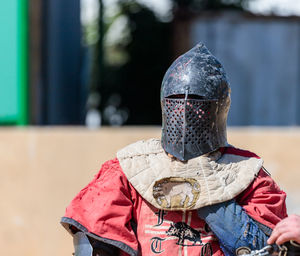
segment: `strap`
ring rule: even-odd
[[[222,203],[204,207],[198,210],[198,216],[203,219],[209,226],[218,238],[221,246],[225,255],[241,255],[249,253],[253,250],[258,250],[267,244],[267,239],[268,237],[262,229],[258,226],[258,222],[254,220],[249,216],[247,214],[240,205],[237,204],[235,200],[230,200]]]
[[[74,255],[77,256],[92,256],[93,252],[93,249],[91,245],[87,236],[82,232],[78,232],[73,235],[73,242],[75,251]]]

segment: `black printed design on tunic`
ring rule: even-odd
[[[166,240],[165,239],[158,237],[154,237],[152,238],[151,239],[151,251],[156,254],[160,254],[161,253],[165,251],[163,250],[162,249],[162,241]]]
[[[210,243],[206,243],[201,249],[201,256],[212,256],[213,254],[212,248]]]
[[[211,230],[208,224],[206,223],[205,222],[204,231],[207,233],[211,232]]]
[[[178,222],[176,223],[171,225],[167,232],[165,233],[169,236],[173,236],[178,237],[178,240],[176,244],[184,246],[188,246],[190,245],[185,245],[184,242],[186,240],[192,241],[193,243],[192,247],[193,246],[198,246],[203,245],[201,238],[201,233],[198,231],[192,228],[185,223],[183,222]],[[198,244],[196,243],[199,242]]]
[[[154,214],[158,216],[156,227],[162,225],[164,220],[164,217],[167,213],[163,210],[160,210]]]
[[[171,224],[169,228],[166,232],[166,235],[176,237],[178,238],[177,245],[186,246],[202,246],[200,256],[212,256],[213,252],[212,247],[210,243],[203,243],[201,239],[201,232],[198,231],[192,228],[184,222],[178,222],[174,224]],[[151,249],[152,253],[156,254],[160,254],[165,251],[162,245],[164,241],[168,240],[168,238],[153,237],[149,240],[151,240]],[[164,210],[160,210],[154,214],[157,216],[157,224],[152,227],[155,227],[161,226],[164,222],[164,216],[168,213]],[[206,224],[203,230],[207,233],[211,231],[208,225]],[[188,240],[192,242],[192,244],[184,244],[185,240]]]

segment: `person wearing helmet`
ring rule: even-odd
[[[264,169],[262,159],[252,152],[235,148],[227,143],[226,123],[230,102],[230,87],[223,67],[204,45],[200,43],[177,59],[170,67],[164,76],[161,89],[162,127],[161,140],[157,139],[136,142],[118,151],[115,159],[106,162],[90,184],[80,191],[67,208],[61,223],[74,236],[75,255],[132,255],[180,255],[184,256],[239,255],[264,247],[274,227],[280,220],[286,217],[285,195]]]

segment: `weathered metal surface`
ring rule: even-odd
[[[166,73],[162,82],[161,95],[162,119],[162,147],[169,153],[181,160],[188,160],[212,151],[227,144],[226,129],[227,116],[230,104],[230,90],[224,69],[221,64],[209,51],[203,44],[197,44],[196,46],[175,60]]]

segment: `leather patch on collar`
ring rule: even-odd
[[[153,188],[153,196],[158,204],[163,208],[168,209],[183,209],[181,208],[189,209],[193,207],[196,203],[199,197],[200,191],[200,186],[196,179],[190,178],[172,177],[164,178],[155,182]]]

